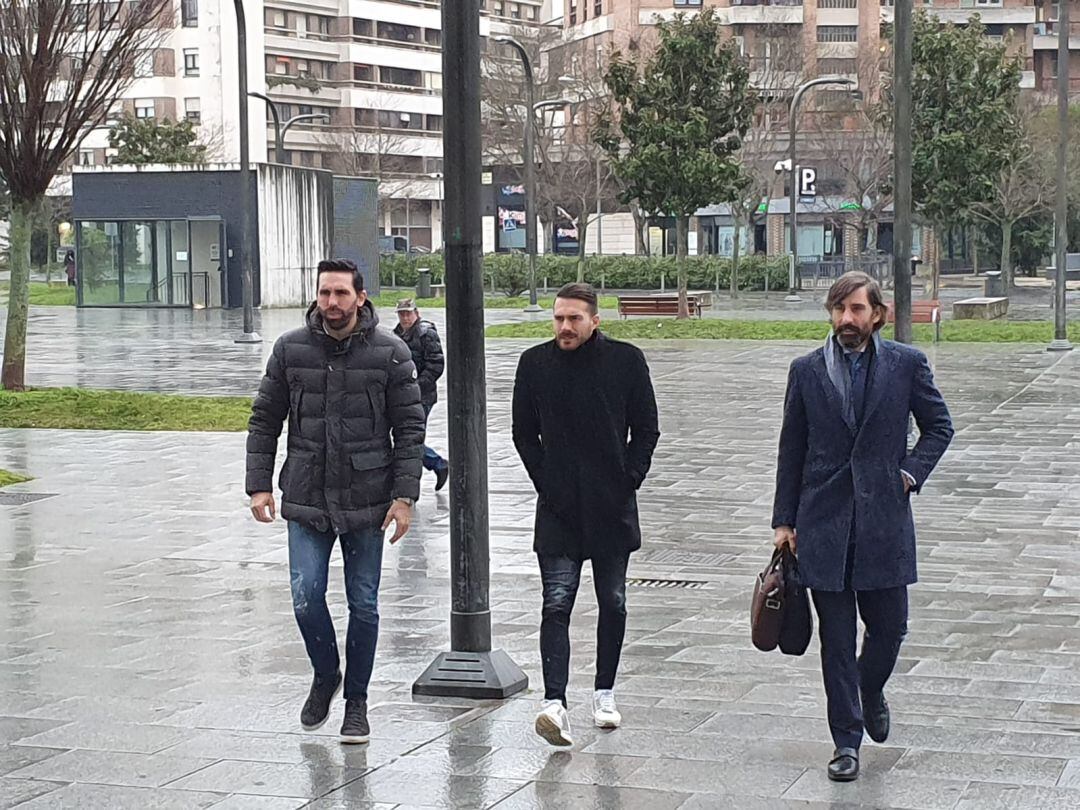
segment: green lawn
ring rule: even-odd
[[[816,321],[770,321],[694,319],[680,321],[672,319],[634,319],[605,321],[600,328],[612,337],[629,340],[660,339],[823,340],[828,331],[828,324]],[[941,342],[1000,343],[1049,343],[1053,336],[1053,325],[1045,322],[948,321],[941,325]],[[486,335],[491,338],[548,338],[552,336],[551,325],[545,321],[494,325],[487,328]],[[928,343],[933,341],[933,326],[918,323],[914,328],[916,343]],[[1080,322],[1069,325],[1069,335],[1072,342],[1080,341]],[[893,330],[889,325],[882,335],[891,339]]]
[[[527,297],[519,297],[492,296],[489,294],[485,296],[485,308],[496,309],[524,309],[529,303]],[[374,306],[381,308],[393,308],[398,300],[410,296],[410,292],[406,290],[399,291],[385,291],[377,296],[371,296]],[[446,298],[432,298],[430,299],[416,299],[416,304],[419,309],[442,309],[446,307]],[[613,296],[606,296],[599,299],[599,305],[601,309],[616,309],[618,304],[617,298]],[[540,305],[549,311],[554,302],[554,296],[542,297],[537,298]]]
[[[2,469],[0,469],[0,488],[32,480],[30,477],[25,476]]]
[[[30,282],[29,301],[32,306],[74,306],[76,302],[75,288],[67,286],[66,281],[49,285],[43,282]],[[8,298],[8,282],[0,282],[0,302],[6,303]]]
[[[96,430],[165,431],[242,431],[246,429],[252,401],[247,397],[196,397],[129,392],[73,389],[32,389],[19,393],[0,391],[0,428],[40,428]]]

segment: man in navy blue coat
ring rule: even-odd
[[[823,347],[791,363],[779,446],[773,518],[776,545],[797,552],[801,580],[811,591],[819,621],[822,663],[829,722],[836,750],[827,770],[832,781],[854,781],[859,773],[859,751],[864,729],[874,742],[885,742],[889,731],[889,708],[882,691],[894,667],[907,629],[908,603],[907,586],[916,582],[916,547],[910,493],[919,492],[954,436],[951,419],[925,356],[912,347],[881,339],[879,331],[886,321],[886,309],[878,283],[864,273],[849,272],[835,282],[826,301],[833,328]],[[921,436],[912,449],[908,447],[909,414],[914,416]],[[856,659],[857,611],[866,628],[861,653]]]

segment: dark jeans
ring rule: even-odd
[[[543,601],[540,643],[546,700],[560,700],[565,707],[570,655],[569,624],[580,581],[582,562],[559,556],[538,555],[543,586]],[[626,627],[626,577],[628,555],[592,560],[593,579],[599,608],[595,689],[612,689],[616,678]]]
[[[907,632],[908,595],[906,586],[879,590],[830,592],[814,590],[812,595],[819,620],[823,676],[827,699],[828,718],[835,746],[859,749],[862,740],[864,727],[860,692],[871,697],[881,692],[893,671],[902,642]],[[857,627],[856,607],[865,625],[861,654],[856,659]]]
[[[435,451],[425,444],[424,446],[423,465],[424,469],[431,471],[435,471],[447,468],[448,462],[444,459]],[[423,404],[425,415],[425,427],[430,413],[434,406],[433,404]]]
[[[340,540],[344,562],[345,587],[349,613],[346,648],[345,698],[365,700],[373,666],[379,627],[378,601],[384,534],[380,529],[347,533],[338,538],[332,533],[320,532],[294,522],[289,522],[289,552],[292,596],[294,611],[315,674],[320,677],[333,677],[339,668],[340,662],[335,630],[325,599],[331,554],[336,541]]]

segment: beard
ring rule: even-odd
[[[855,349],[864,344],[871,338],[873,331],[872,326],[864,330],[854,326],[848,326],[837,330],[836,334],[838,340],[843,347],[849,349]]]
[[[330,329],[339,330],[344,329],[358,312],[357,307],[347,311],[341,309],[333,308],[322,313],[324,322]]]

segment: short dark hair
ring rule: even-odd
[[[325,273],[347,273],[351,274],[354,288],[357,293],[363,292],[365,289],[364,279],[362,273],[354,262],[348,259],[342,258],[321,260],[318,265],[317,276],[320,276]]]
[[[887,307],[884,300],[881,288],[877,281],[867,274],[860,271],[850,271],[840,276],[833,284],[830,289],[824,305],[829,314],[847,298],[861,289],[866,289],[868,301],[873,309],[880,310],[882,317],[875,325],[875,331],[883,327],[887,319]]]
[[[598,299],[596,291],[593,286],[587,283],[570,283],[563,286],[556,294],[556,298],[578,300],[585,302],[588,306],[589,311],[591,315],[596,315],[598,311]]]

